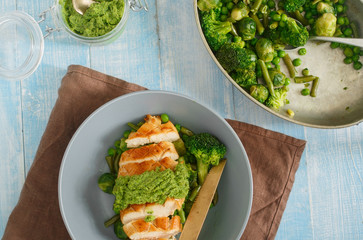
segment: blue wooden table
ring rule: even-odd
[[[216,110],[221,116],[253,124],[308,141],[297,173],[292,191],[277,234],[276,239],[363,239],[363,124],[342,129],[330,130],[315,129],[294,124],[279,118],[265,111],[253,103],[235,88],[220,71],[210,57],[203,44],[195,23],[192,1],[149,0],[149,12],[131,12],[126,28],[121,37],[111,44],[104,46],[87,46],[72,39],[63,31],[54,33],[45,39],[44,57],[38,69],[29,77],[20,81],[7,81],[0,78],[0,236],[2,236],[10,213],[17,202],[24,180],[31,165],[52,108],[57,98],[57,90],[68,66],[72,64],[79,64],[149,88],[176,91],[190,96]],[[54,3],[49,0],[18,0],[10,1],[2,0],[0,4],[0,12],[19,10],[26,12],[35,18]],[[48,18],[41,25],[42,30],[47,25],[52,26],[52,20]]]

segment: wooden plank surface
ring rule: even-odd
[[[189,96],[212,108],[222,116],[253,124],[298,138],[305,139],[308,143],[304,152],[291,194],[277,234],[276,239],[363,239],[363,124],[344,129],[324,130],[305,127],[288,122],[268,113],[253,103],[231,85],[219,70],[204,47],[195,24],[192,0],[183,1],[149,0],[149,12],[131,12],[125,31],[114,43],[104,46],[90,46],[81,44],[67,36],[65,32],[54,33],[45,40],[45,50],[43,59],[37,71],[31,76],[21,81],[10,82],[0,78],[0,167],[0,236],[2,236],[9,214],[16,203],[27,172],[32,162],[52,108],[56,100],[58,88],[69,64],[80,64],[149,88],[176,91]],[[35,17],[50,6],[53,2],[38,0],[12,0],[0,2],[0,12],[4,13],[16,9],[24,11]],[[52,20],[48,17],[46,22],[41,24],[42,30],[47,25],[52,26]],[[22,50],[20,46],[15,51]]]

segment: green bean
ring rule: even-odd
[[[305,83],[313,81],[316,77],[317,76],[309,75],[307,76],[300,76],[294,77],[295,84],[296,83]]]
[[[111,226],[112,225],[119,220],[120,220],[120,214],[117,214],[115,215],[111,218],[108,220],[104,222],[104,226],[107,227]]]
[[[275,96],[274,87],[274,86],[268,72],[265,62],[260,59],[259,58],[258,63],[262,71],[263,77],[267,86],[267,87],[269,91],[272,96]]]
[[[136,125],[130,122],[127,124],[131,129],[132,129],[136,131],[139,129],[139,126]]]
[[[183,223],[185,223],[186,219],[185,213],[182,207],[179,211],[178,209],[178,214],[180,218],[180,222]]]
[[[293,78],[294,78],[296,74],[296,70],[294,65],[293,64],[291,59],[289,55],[288,56],[287,52],[283,58],[283,60],[288,69],[290,77]]]
[[[105,158],[108,166],[110,170],[111,173],[115,173],[113,165],[113,161],[112,156],[106,156]]]
[[[305,26],[309,25],[309,23],[307,19],[302,16],[302,14],[297,10],[295,11],[294,12],[295,16],[297,20],[301,22],[303,26]]]
[[[253,14],[256,14],[258,10],[259,9],[261,4],[262,4],[263,0],[256,0],[250,10]]]
[[[199,185],[193,189],[189,197],[189,200],[193,202],[194,202],[201,188],[201,186]]]
[[[121,155],[121,153],[117,154],[114,158],[113,162],[114,164],[114,169],[115,173],[118,173],[119,167],[119,163]]]
[[[184,134],[188,136],[191,136],[195,134],[190,130],[182,126],[180,129],[180,133]]]
[[[164,113],[165,114],[161,114],[160,118],[161,116],[161,120],[164,124],[165,123],[169,121],[169,116],[168,115]]]
[[[264,27],[257,16],[254,14],[250,14],[250,17],[254,20],[256,24],[256,28],[259,34],[262,35],[265,29]]]
[[[312,97],[316,97],[318,87],[319,83],[319,77],[316,77],[313,81],[312,87],[310,92],[310,96]]]
[[[180,138],[172,143],[174,144],[174,145],[177,152],[178,152],[179,156],[182,156],[186,154],[186,148],[184,143],[182,139]]]

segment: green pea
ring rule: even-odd
[[[338,48],[340,45],[340,44],[336,42],[332,42],[330,45],[331,48],[334,49]]]
[[[351,36],[353,32],[351,28],[348,28],[344,30],[343,33],[345,36],[350,37]]]
[[[356,70],[360,70],[362,67],[362,63],[358,61],[353,64],[353,68]]]
[[[309,95],[310,94],[310,90],[308,88],[304,88],[301,92],[302,95],[305,96]]]
[[[339,25],[345,25],[345,18],[343,17],[338,17],[337,22]]]
[[[348,47],[344,49],[344,55],[347,57],[352,57],[354,54],[352,48]]]
[[[278,53],[278,57],[283,58],[284,56],[285,58],[286,52],[282,50],[279,50]]]
[[[313,25],[315,21],[312,17],[311,19],[308,20],[309,25]]]
[[[128,138],[131,132],[131,131],[128,130],[124,132],[123,135],[125,138]]]
[[[302,74],[305,76],[308,76],[309,74],[309,70],[306,68],[302,70]]]
[[[357,62],[359,59],[360,58],[359,55],[354,55],[352,58],[353,63],[354,62]]]
[[[175,128],[176,128],[178,132],[180,132],[181,126],[180,124],[175,124]]]
[[[276,56],[277,58],[278,53],[277,55],[277,51],[274,51],[273,54],[274,59]]]
[[[224,3],[220,2],[216,5],[220,8],[224,5],[222,4]]]
[[[281,15],[277,14],[275,14],[272,16],[272,20],[276,21],[280,21],[281,19]]]
[[[228,15],[222,15],[221,14],[220,19],[222,22],[226,21],[228,17],[226,16]]]
[[[294,66],[300,66],[302,64],[302,60],[299,58],[297,58],[292,61],[292,62]]]
[[[284,26],[285,28],[286,24],[284,21],[280,21],[279,24],[279,26],[283,28]]]
[[[228,2],[226,6],[228,10],[232,10],[234,6],[234,3],[233,2],[229,2],[229,4]]]
[[[265,64],[267,65],[265,66],[269,69],[273,67],[272,66],[270,62],[269,62]]]
[[[340,13],[344,11],[344,9],[343,5],[337,5],[336,8],[337,12]]]
[[[221,10],[221,14],[226,15],[228,14],[228,8],[226,7],[222,7]]]
[[[275,64],[275,68],[279,71],[281,70],[281,66],[277,64],[276,66]]]
[[[304,48],[302,48],[298,50],[298,54],[301,55],[305,55],[307,52],[308,51]]]
[[[339,5],[340,4],[344,4],[345,2],[345,0],[338,0]]]
[[[168,115],[164,113],[165,114],[161,114],[161,120],[164,124],[165,123],[169,121],[169,116]]]
[[[353,50],[354,54],[359,54],[360,52],[360,48],[358,47],[353,47]]]
[[[108,155],[110,156],[114,156],[116,154],[116,150],[113,148],[109,148],[108,151]]]
[[[291,81],[290,78],[286,78],[285,81],[284,85],[287,86],[289,85]]]
[[[344,63],[347,64],[351,64],[353,61],[351,57],[347,57],[344,59]]]
[[[273,9],[275,6],[275,1],[271,0],[268,0],[267,2],[267,6],[271,9]]]
[[[272,62],[274,65],[278,65],[280,62],[280,58],[278,57],[274,57],[276,58],[273,58]]]
[[[281,21],[286,22],[287,20],[287,15],[286,14],[282,14],[281,17]]]

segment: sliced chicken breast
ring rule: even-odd
[[[135,163],[140,163],[146,161],[152,160],[157,162],[158,161],[162,160],[163,158],[168,157],[173,160],[175,160],[179,158],[179,156],[175,148],[173,143],[169,142],[164,142],[164,141],[157,144],[152,144],[138,148],[132,149],[130,149],[122,153],[119,165],[120,169],[124,164]]]
[[[169,198],[162,204],[151,203],[145,204],[135,204],[131,205],[127,208],[124,210],[120,212],[120,217],[123,224],[126,224],[132,221],[139,219],[145,219],[146,216],[151,215],[155,216],[157,218],[162,217],[166,217],[174,214],[175,210],[183,208],[182,207],[182,205],[184,201],[184,199],[179,199]]]
[[[182,227],[179,216],[175,216],[169,220],[169,217],[163,217],[157,218],[151,222],[146,222],[142,219],[135,220],[128,223],[123,226],[124,231],[130,239],[136,240],[143,239],[153,239],[168,238],[175,235],[181,231]]]
[[[171,142],[175,141],[180,138],[177,130],[173,124],[169,120],[167,123],[161,124],[160,116],[152,116],[148,114],[145,118],[145,123],[135,132],[130,133],[129,137],[126,141],[128,148],[133,148],[147,144],[152,143],[158,143],[164,141]]]
[[[159,161],[151,160],[149,160],[141,162],[133,162],[121,165],[119,169],[118,176],[126,176],[139,175],[147,171],[150,171],[160,167],[161,172],[162,171],[169,168],[173,170],[178,163],[178,162],[168,157],[165,157]]]

